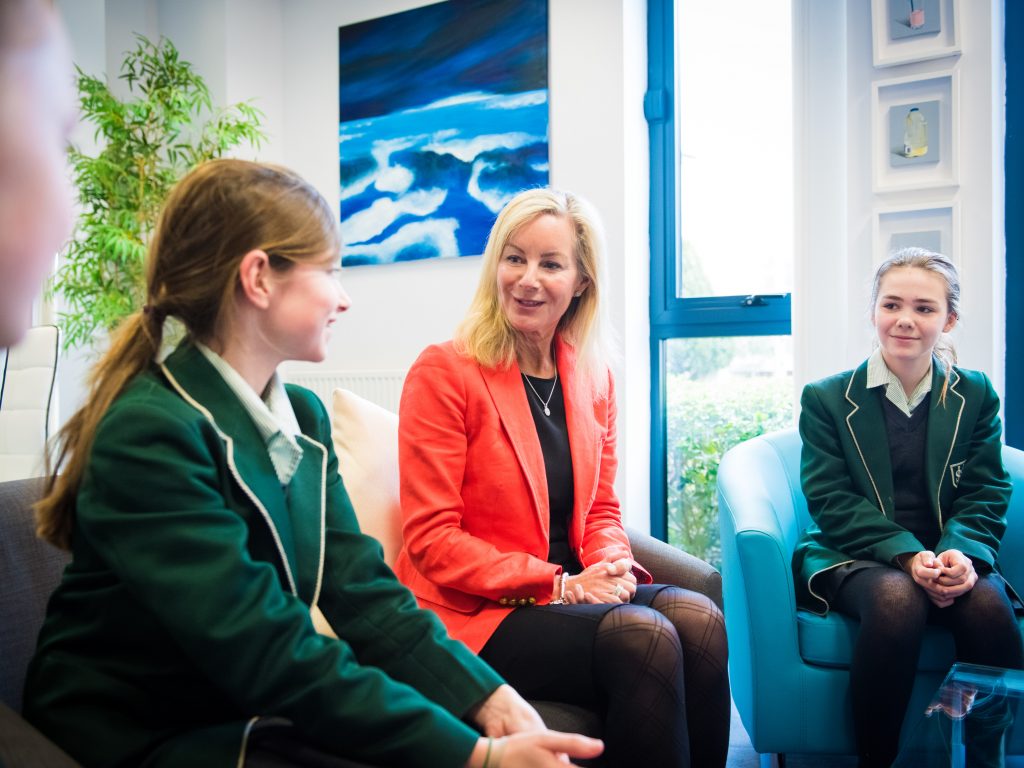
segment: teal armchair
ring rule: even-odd
[[[759,436],[726,452],[718,471],[723,587],[733,694],[739,714],[764,767],[770,765],[770,754],[855,754],[849,694],[849,665],[858,622],[832,611],[824,618],[796,608],[791,558],[799,533],[810,521],[801,487],[799,470],[801,443],[797,430],[791,429]],[[1003,459],[1016,487],[1008,514],[1008,526],[1000,552],[1000,565],[1009,582],[1024,589],[1024,452],[1004,446]],[[928,628],[919,664],[919,670],[909,712],[922,711],[954,659],[952,635],[940,628]],[[1024,745],[1011,740],[1009,753],[1024,754]]]

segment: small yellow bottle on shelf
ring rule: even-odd
[[[926,119],[917,107],[912,107],[906,115],[904,137],[904,156],[908,158],[922,157],[928,153],[928,132]]]

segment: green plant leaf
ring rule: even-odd
[[[174,184],[201,161],[222,156],[245,141],[258,148],[265,138],[261,125],[263,113],[247,101],[215,110],[205,81],[165,37],[155,42],[136,34],[136,47],[124,53],[118,78],[126,83],[130,95],[123,100],[113,94],[105,81],[75,67],[82,119],[95,126],[94,138],[103,146],[93,157],[72,146],[68,152],[81,209],[73,238],[62,255],[61,265],[48,288],[49,295],[63,298],[63,309],[59,314],[66,349],[90,344],[100,330],[110,330],[144,301],[144,256],[163,201]]]

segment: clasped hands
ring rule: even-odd
[[[565,602],[571,604],[593,604],[626,603],[631,601],[636,592],[637,580],[632,571],[633,563],[628,557],[613,561],[602,561],[587,567],[580,573],[566,578],[564,597]],[[553,598],[557,599],[561,592],[560,577],[556,577]]]
[[[921,551],[904,563],[904,569],[925,592],[933,604],[940,608],[948,607],[956,598],[972,589],[978,580],[978,576],[972,561],[959,550],[949,549],[937,555],[930,551]]]

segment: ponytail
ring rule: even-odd
[[[112,336],[110,347],[89,375],[87,400],[58,433],[55,448],[46,455],[46,473],[48,477],[46,495],[35,505],[38,536],[61,549],[70,549],[76,499],[98,426],[111,404],[131,380],[146,369],[156,357],[162,342],[163,314],[147,307],[123,320]]]
[[[954,346],[946,334],[943,333],[933,350],[933,353],[943,365],[945,374],[944,379],[939,398],[941,403],[945,405],[947,392],[951,379],[953,366],[957,363],[957,356]]]

